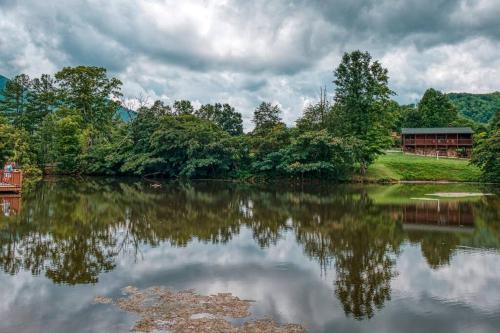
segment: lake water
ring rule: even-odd
[[[498,189],[466,185],[309,185],[305,186],[275,185],[258,186],[220,182],[163,183],[162,188],[154,188],[142,180],[75,180],[60,178],[43,181],[21,196],[0,196],[3,214],[0,221],[0,332],[128,332],[138,318],[110,304],[93,304],[95,296],[120,297],[122,288],[132,286],[142,289],[158,285],[178,290],[193,289],[204,295],[222,292],[253,300],[250,319],[271,318],[280,323],[300,323],[310,332],[500,332],[500,198]],[[437,192],[489,192],[497,195],[469,198],[441,199],[427,195]]]

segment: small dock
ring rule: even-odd
[[[9,172],[1,169],[0,174],[0,193],[18,193],[21,191],[23,176],[21,170],[14,170]]]

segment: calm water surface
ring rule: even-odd
[[[92,304],[95,295],[118,297],[123,287],[131,285],[141,288],[165,286],[180,290],[194,289],[203,294],[230,292],[239,297],[257,301],[251,306],[252,318],[271,317],[281,323],[300,323],[312,332],[500,332],[500,197],[497,189],[487,189],[468,185],[318,186],[253,186],[220,182],[164,183],[162,188],[151,188],[147,183],[136,180],[85,180],[54,179],[42,182],[21,197],[1,196],[3,215],[0,220],[0,332],[128,332],[137,318],[110,305]],[[422,200],[426,194],[451,191],[496,192],[493,196],[459,199]]]

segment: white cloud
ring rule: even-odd
[[[177,99],[188,98],[202,103],[231,102],[243,115],[245,127],[250,129],[253,110],[261,100],[273,101],[283,106],[285,122],[292,125],[307,101],[316,100],[320,86],[326,85],[332,91],[333,71],[343,52],[355,49],[368,50],[390,69],[391,84],[400,102],[415,102],[429,86],[448,91],[486,92],[499,89],[500,33],[497,22],[500,10],[498,1],[410,0],[395,6],[394,1],[334,1],[330,3],[295,1],[283,2],[224,0],[190,1],[157,0],[137,1],[73,0],[63,1],[0,1],[0,74],[11,76],[23,72],[33,75],[53,72],[66,65],[102,65],[124,82],[123,93],[130,98],[148,94],[153,99],[160,98],[169,103]]]

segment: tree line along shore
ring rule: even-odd
[[[87,66],[65,67],[53,76],[45,74],[33,79],[21,74],[8,81],[0,97],[0,162],[14,161],[29,175],[40,175],[46,170],[59,174],[155,176],[169,178],[293,179],[323,179],[339,181],[361,180],[415,180],[500,181],[500,110],[488,124],[479,124],[458,115],[457,110],[446,94],[431,88],[427,90],[418,105],[400,105],[392,99],[394,92],[389,88],[389,72],[367,52],[353,51],[344,55],[333,73],[334,97],[330,101],[322,88],[320,100],[307,106],[294,126],[289,127],[282,121],[280,107],[266,101],[258,105],[253,114],[254,130],[244,134],[241,114],[228,104],[219,103],[202,105],[196,109],[190,101],[180,100],[169,106],[158,100],[150,105],[142,105],[134,112],[123,109],[120,79],[109,77],[105,68]],[[451,161],[403,155],[384,155],[385,150],[400,144],[391,134],[405,127],[447,127],[469,126],[475,130],[475,144],[472,161]],[[129,112],[127,117],[119,116],[120,112]],[[457,168],[455,174],[448,168]]]

